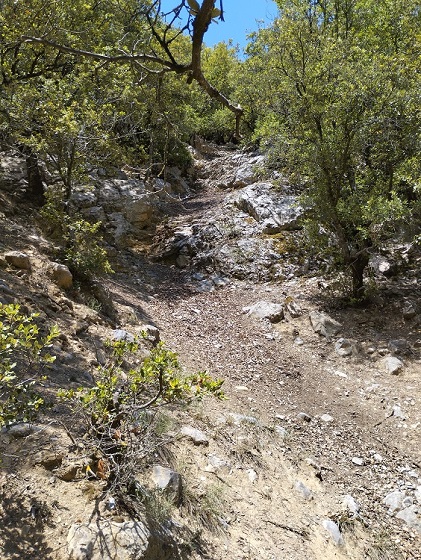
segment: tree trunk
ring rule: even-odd
[[[363,298],[365,294],[364,281],[364,272],[368,264],[369,260],[369,255],[366,250],[362,250],[353,258],[350,264],[351,271],[352,277],[352,297],[359,299]]]
[[[89,58],[107,63],[141,63],[144,70],[148,71],[148,67],[143,65],[151,64],[150,73],[156,73],[156,65],[160,66],[166,71],[172,71],[178,74],[188,74],[187,83],[191,83],[194,79],[204,92],[230,110],[235,116],[236,121],[235,136],[238,141],[241,137],[240,132],[240,122],[244,112],[240,105],[233,102],[222,94],[218,89],[211,85],[203,74],[201,57],[204,37],[212,20],[212,13],[215,7],[215,0],[202,0],[192,25],[192,39],[191,62],[187,64],[177,62],[171,50],[171,44],[174,39],[169,39],[167,33],[173,22],[167,28],[163,34],[158,23],[158,15],[154,8],[161,3],[153,2],[152,7],[146,15],[151,33],[161,46],[163,53],[162,55],[142,53],[124,53],[113,56],[107,54],[97,53],[58,43],[44,37],[22,36],[24,42],[40,44],[56,49],[61,52]],[[222,2],[220,2],[221,12],[220,18],[223,19]]]
[[[24,152],[26,156],[27,179],[28,181],[27,197],[36,204],[42,205],[45,201],[44,188],[41,172],[39,167],[37,155],[31,149],[26,147]]]

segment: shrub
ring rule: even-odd
[[[202,372],[187,376],[182,374],[177,354],[167,349],[161,341],[150,351],[150,355],[136,367],[131,368],[127,365],[131,357],[135,362],[135,355],[138,349],[138,341],[121,340],[107,343],[111,353],[108,363],[99,368],[97,379],[93,387],[67,390],[59,393],[62,398],[72,403],[76,411],[81,413],[86,423],[86,435],[91,435],[91,446],[95,453],[95,462],[89,467],[101,478],[106,478],[118,488],[124,487],[129,488],[132,483],[139,461],[151,455],[156,442],[147,434],[155,416],[151,412],[164,404],[173,403],[184,405],[195,399],[200,399],[207,393],[223,399],[222,381],[212,379],[209,374]],[[102,477],[102,470],[98,473],[98,464],[105,466],[106,477]]]
[[[81,218],[76,218],[67,213],[63,201],[63,193],[60,189],[48,192],[46,196],[47,202],[41,211],[41,216],[44,220],[51,234],[59,239],[62,246],[59,252],[59,257],[69,268],[75,276],[83,280],[88,280],[97,274],[112,273],[113,271],[107,257],[107,253],[101,246],[102,238],[99,233],[101,222],[91,223]]]
[[[5,305],[0,303],[0,427],[19,421],[28,421],[33,420],[44,403],[43,398],[35,391],[35,385],[42,375],[44,365],[54,361],[55,357],[49,354],[47,350],[53,341],[59,334],[57,327],[52,327],[45,337],[41,335],[35,321],[38,314],[25,315],[20,312],[20,306],[15,304]]]

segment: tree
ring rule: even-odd
[[[36,386],[43,377],[44,368],[56,359],[48,353],[54,339],[60,335],[56,326],[51,328],[48,333],[42,335],[36,321],[38,314],[26,315],[20,311],[20,306],[16,304],[6,305],[0,302],[0,428],[18,421],[30,421],[36,418],[37,414],[44,404],[44,399],[38,391]]]
[[[194,0],[190,0],[189,19],[187,25],[181,29],[173,26],[180,12],[185,6],[185,0],[172,10],[174,17],[164,24],[161,15],[161,0],[138,3],[127,0],[124,7],[119,6],[119,11],[124,10],[124,25],[119,36],[115,37],[114,33],[106,34],[102,45],[98,43],[102,50],[90,50],[91,38],[84,33],[78,33],[76,27],[64,28],[67,32],[63,38],[62,28],[53,26],[46,30],[44,24],[40,34],[23,34],[21,40],[30,44],[39,44],[59,52],[87,58],[98,61],[103,64],[118,63],[130,64],[144,72],[157,73],[174,72],[178,74],[186,74],[188,83],[194,81],[211,97],[216,99],[236,115],[236,135],[240,132],[240,120],[243,112],[241,106],[232,102],[207,81],[202,69],[202,49],[205,34],[214,17],[222,17],[222,11],[215,7],[215,0],[203,0],[201,5]],[[191,52],[189,61],[178,58],[176,50],[177,39],[187,28],[191,33]],[[92,14],[97,19],[102,6],[85,4],[83,6],[85,12],[88,6],[92,13],[86,14],[85,18],[92,21]],[[144,41],[145,29],[152,34],[152,41]],[[107,12],[114,14],[108,7]],[[98,31],[93,35],[98,38]]]
[[[99,368],[95,384],[91,387],[58,391],[58,395],[74,404],[75,413],[81,414],[85,428],[84,439],[88,448],[96,459],[90,465],[91,472],[97,477],[107,481],[107,487],[117,494],[125,504],[127,494],[137,497],[133,487],[140,462],[154,453],[158,444],[156,435],[152,439],[148,432],[153,422],[153,411],[167,404],[180,405],[184,407],[192,401],[201,399],[207,395],[223,399],[222,380],[214,379],[206,372],[200,372],[190,375],[185,375],[180,365],[177,355],[166,348],[162,342],[158,342],[150,349],[149,356],[139,361],[139,341],[120,340],[106,343],[111,352],[107,364]]]
[[[21,149],[27,160],[29,190],[30,198],[43,201],[43,188],[42,179],[38,164],[40,154],[38,150],[39,139],[42,135],[46,146],[49,133],[57,135],[57,123],[53,123],[55,114],[58,118],[61,105],[68,109],[68,99],[58,99],[59,91],[55,93],[56,100],[52,101],[52,93],[55,87],[59,85],[62,94],[67,77],[73,73],[77,61],[74,56],[65,54],[41,44],[28,44],[22,39],[22,35],[41,28],[48,29],[53,21],[59,26],[64,26],[70,17],[72,9],[66,10],[56,4],[50,4],[37,0],[31,0],[24,4],[6,1],[2,3],[2,10],[0,16],[0,100],[1,119],[0,123],[3,143]],[[81,24],[85,12],[82,5],[77,4],[72,15],[75,24]],[[52,125],[48,130],[47,122],[42,119],[43,108],[49,109],[48,123]],[[70,85],[69,92],[73,91]]]
[[[414,201],[418,196],[420,169],[419,161],[420,135],[419,29],[421,13],[414,1],[386,0],[380,3],[370,0],[279,0],[280,15],[271,28],[257,33],[250,46],[245,71],[253,70],[259,81],[253,81],[246,92],[258,107],[256,136],[261,138],[276,156],[278,165],[301,176],[312,211],[311,221],[317,240],[323,239],[341,264],[351,273],[353,297],[363,296],[363,277],[371,249],[396,233],[397,224],[410,217]]]
[[[221,143],[232,139],[235,128],[235,115],[216,100],[207,95],[197,85],[192,91],[192,98],[190,103],[195,113],[195,128],[194,132],[207,139]],[[235,98],[236,77],[242,65],[237,56],[236,49],[221,42],[211,48],[203,48],[203,69],[210,82],[222,93],[229,98]]]
[[[74,183],[86,180],[91,168],[127,164],[135,167],[145,163],[175,164],[183,166],[189,158],[183,144],[194,133],[203,113],[203,101],[194,88],[185,82],[193,82],[216,101],[205,110],[210,120],[222,102],[228,114],[234,114],[237,121],[237,131],[242,110],[225,96],[232,91],[213,87],[205,78],[202,69],[202,47],[204,34],[214,18],[223,14],[208,0],[199,5],[189,0],[192,6],[187,24],[181,28],[176,27],[179,12],[188,8],[184,0],[163,18],[160,1],[138,2],[131,0],[91,3],[78,0],[74,2],[48,3],[43,0],[28,0],[23,7],[10,0],[4,0],[0,17],[0,131],[3,143],[21,149],[27,159],[29,185],[28,193],[33,200],[43,201],[44,189],[39,160],[47,167],[53,181],[60,181],[69,199]],[[234,126],[224,112],[219,127]],[[192,38],[185,35],[185,30],[190,30]]]

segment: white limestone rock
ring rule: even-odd
[[[182,495],[182,478],[179,473],[167,467],[159,465],[155,465],[152,470],[151,476],[151,480],[155,487],[164,491],[166,495],[170,497],[176,504],[180,503]]]
[[[209,439],[207,435],[202,431],[195,428],[191,426],[183,426],[181,429],[181,434],[192,440],[195,445],[209,445]]]
[[[394,375],[398,375],[401,370],[403,369],[404,365],[404,363],[398,358],[389,356],[383,359],[382,362],[383,367],[387,373]]]
[[[20,269],[27,270],[31,270],[31,262],[29,257],[26,253],[18,251],[10,251],[6,253],[5,252],[4,256],[8,264]]]
[[[324,313],[314,311],[310,313],[310,319],[311,325],[314,331],[324,337],[329,338],[338,334],[342,330],[342,325],[337,321],[328,315]]]
[[[329,519],[325,519],[322,524],[323,526],[329,534],[336,546],[340,546],[344,545],[344,540],[339,528],[337,524],[333,521]]]
[[[68,267],[65,265],[58,263],[52,263],[51,270],[52,268],[52,276],[54,280],[59,287],[64,289],[68,289],[72,286],[73,282],[73,276]]]
[[[273,302],[260,301],[249,307],[246,307],[242,310],[249,315],[255,316],[260,319],[267,319],[272,323],[276,323],[281,321],[284,317],[284,308],[282,304],[273,303]]]

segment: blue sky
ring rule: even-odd
[[[258,29],[258,24],[256,20],[263,20],[263,25],[267,24],[275,18],[277,11],[277,6],[273,0],[223,0],[224,14],[225,22],[212,23],[205,37],[205,42],[207,46],[212,46],[219,42],[232,40],[234,45],[238,44],[241,50],[248,43],[246,38],[249,33]],[[165,9],[170,8],[178,4],[175,0],[162,0],[162,7]],[[216,0],[215,6],[219,8],[219,0]]]
[[[221,41],[233,40],[234,45],[238,43],[241,49],[245,46],[247,42],[246,37],[249,33],[258,29],[258,24],[255,20],[263,20],[265,25],[275,18],[277,11],[276,3],[271,0],[223,0],[225,22],[212,23],[205,37],[205,41],[208,46],[212,46]],[[216,5],[218,8],[219,4],[217,0]]]

